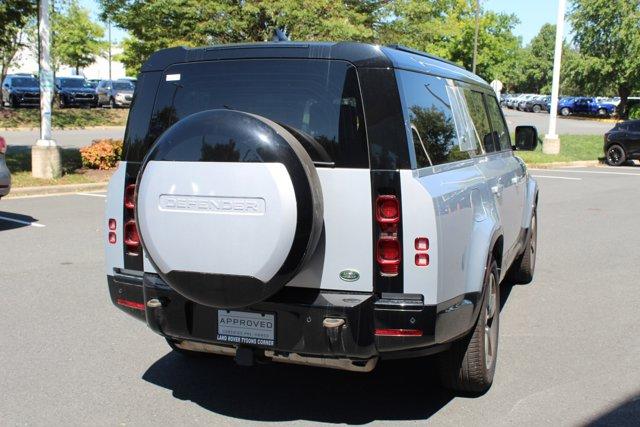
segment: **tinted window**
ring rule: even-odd
[[[13,77],[11,81],[12,82],[12,86],[17,87],[38,87],[39,85],[39,81],[34,78],[17,78]]]
[[[465,88],[463,91],[471,119],[475,129],[475,136],[485,149],[487,153],[499,151],[499,147],[494,141],[494,137],[492,133],[484,103],[484,99],[482,93]]]
[[[401,83],[406,112],[408,118],[416,160],[417,167],[420,168],[469,158],[469,154],[460,149],[451,104],[447,90],[447,81],[441,78],[405,71],[398,71],[398,78]]]
[[[116,90],[128,90],[132,91],[134,90],[134,86],[131,83],[127,82],[114,82],[113,87]]]
[[[90,87],[85,80],[81,79],[60,79],[59,82],[60,82],[60,86],[66,88],[77,88]]]
[[[498,150],[507,150],[511,149],[511,144],[509,131],[499,106],[494,96],[486,95],[485,97],[492,128],[493,129],[494,143]],[[488,148],[486,152],[489,152]]]
[[[147,147],[166,129],[179,120],[193,113],[211,109],[230,109],[253,113],[266,117],[290,129],[305,146],[313,144],[317,149],[307,151],[315,162],[334,162],[336,166],[359,167],[368,167],[368,155],[366,143],[364,120],[355,68],[346,62],[340,61],[305,60],[230,60],[226,61],[170,65],[165,75],[172,75],[168,82],[166,77],[161,80],[154,108],[149,135],[146,142]]]

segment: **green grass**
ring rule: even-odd
[[[523,159],[528,164],[540,164],[558,162],[566,162],[590,160],[597,160],[604,156],[603,151],[603,137],[600,135],[589,135],[585,136],[579,135],[560,135],[561,147],[559,155],[550,155],[542,153],[542,144],[539,144],[536,150],[532,152],[518,151],[517,155]]]
[[[63,174],[61,178],[51,180],[35,178],[31,176],[31,147],[23,146],[9,146],[5,158],[6,163],[12,175],[12,187],[16,188],[21,187],[73,184],[103,182],[108,179],[111,171],[103,171],[82,169],[82,163],[79,150],[75,148],[65,148],[61,149],[61,155]]]
[[[93,108],[95,109],[81,108],[59,109],[54,107],[52,114],[52,126],[56,128],[80,128],[92,126],[125,126],[129,109],[111,109]],[[39,109],[35,108],[5,109],[0,109],[0,128],[33,127],[38,127],[40,123]]]

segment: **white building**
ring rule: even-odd
[[[29,48],[23,48],[17,53],[16,57],[9,68],[9,73],[27,73],[38,74],[38,65],[37,50]],[[109,61],[106,57],[97,56],[95,62],[87,67],[81,68],[79,74],[88,79],[109,79]],[[126,76],[124,64],[118,61],[112,59],[111,64],[111,73],[112,79],[118,79]],[[56,73],[57,76],[66,76],[75,75],[75,68],[67,66],[61,66]],[[117,46],[112,49],[112,58],[123,51]]]

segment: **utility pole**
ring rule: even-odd
[[[477,60],[478,41],[479,31],[479,24],[480,4],[480,0],[475,1],[476,6],[475,15],[475,31],[474,42],[472,73],[476,74]]]
[[[108,80],[112,80],[112,50],[111,29],[111,24],[110,20],[107,21],[108,29],[108,41],[109,45],[108,50]]]
[[[61,176],[61,158],[59,149],[51,135],[51,112],[53,89],[53,73],[50,58],[51,37],[50,14],[50,0],[39,0],[39,24],[38,28],[39,40],[39,71],[40,93],[40,118],[41,124],[40,137],[32,148],[32,176],[39,178],[53,179]]]
[[[552,83],[552,94],[549,124],[549,131],[544,140],[543,145],[543,153],[548,154],[559,154],[560,150],[560,139],[557,133],[557,112],[559,93],[561,61],[563,42],[566,0],[559,0],[558,6],[555,44],[554,63]]]

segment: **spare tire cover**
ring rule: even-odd
[[[137,181],[136,217],[141,241],[146,254],[160,276],[176,291],[197,303],[220,308],[238,308],[264,300],[278,291],[298,272],[315,249],[323,226],[323,207],[320,182],[313,162],[298,140],[280,125],[260,116],[232,110],[209,110],[188,116],[174,124],[159,137],[144,159]]]

